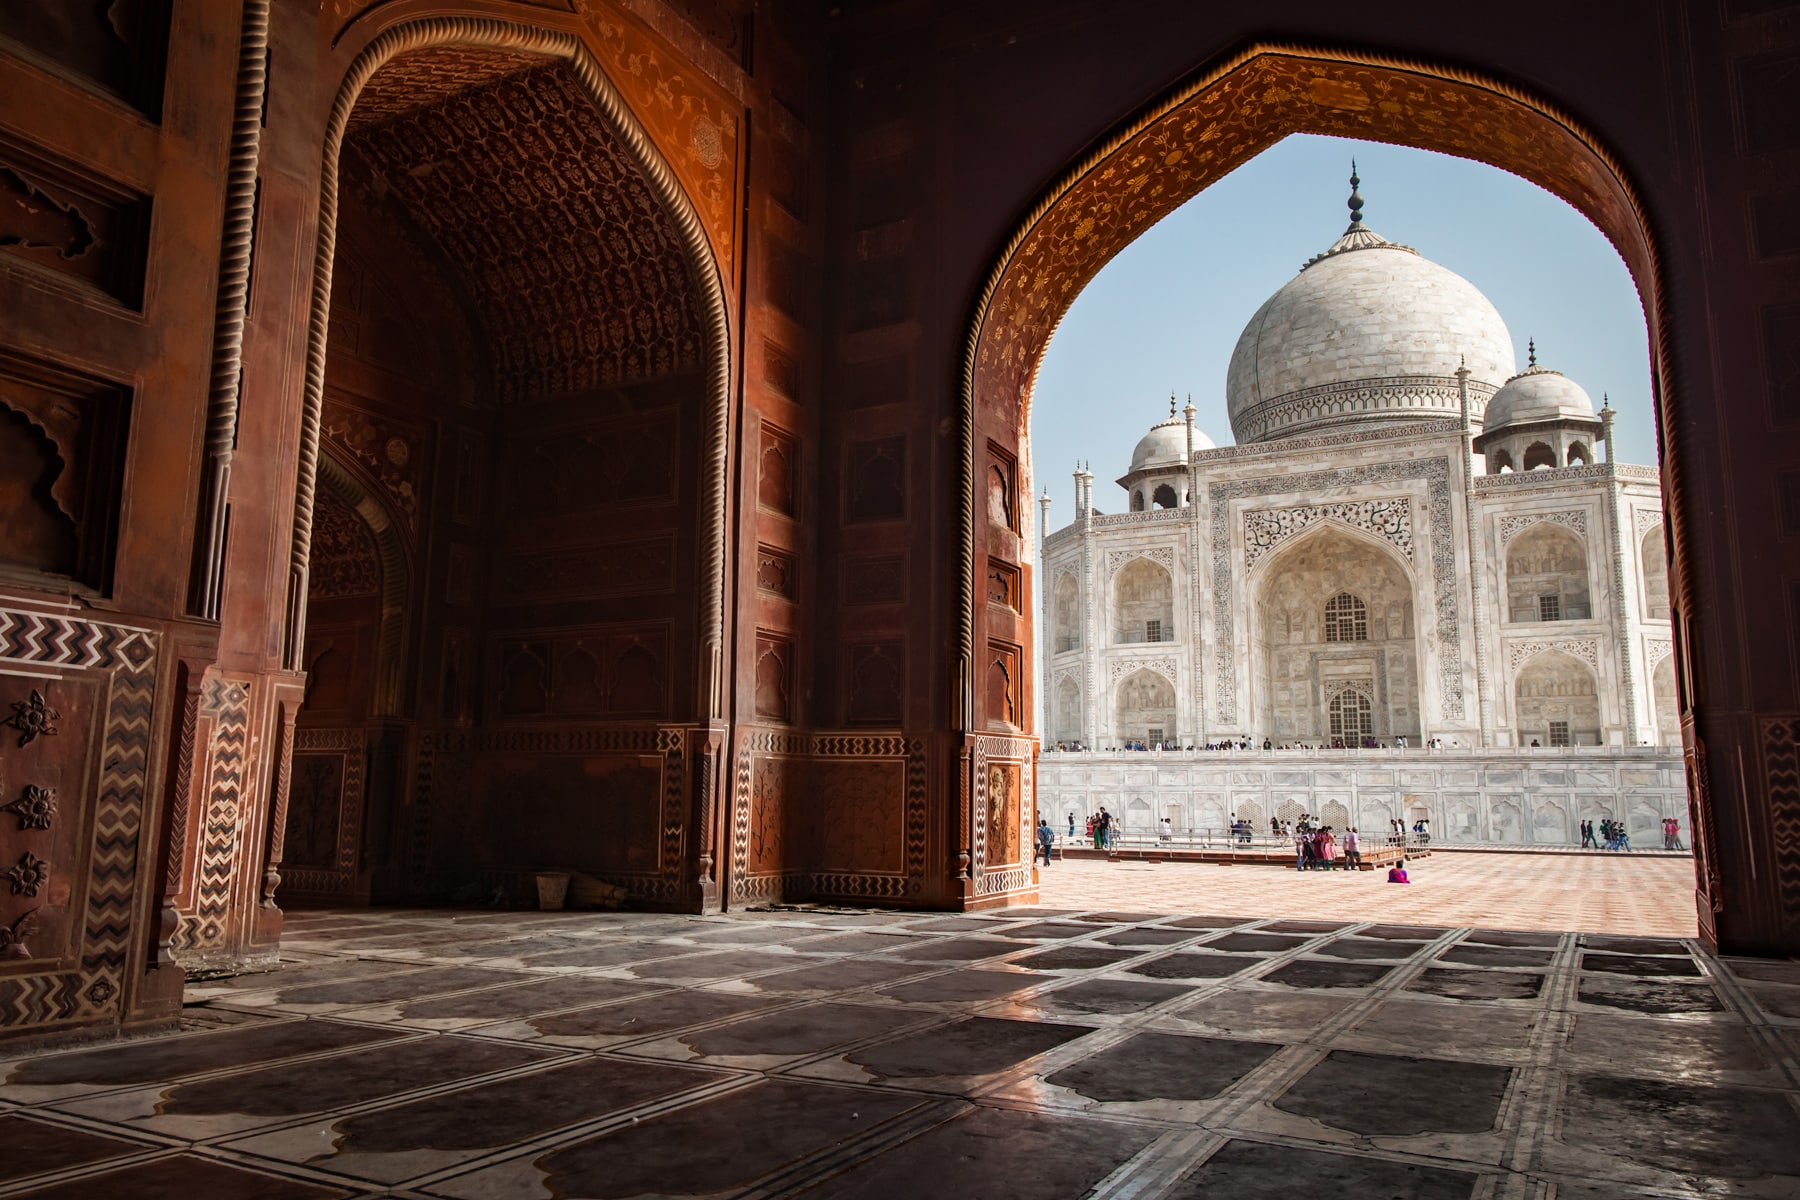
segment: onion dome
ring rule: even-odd
[[[1484,433],[1492,433],[1507,427],[1540,422],[1568,420],[1593,423],[1598,420],[1590,397],[1582,387],[1559,372],[1538,365],[1533,340],[1529,344],[1528,366],[1526,370],[1512,377],[1489,400],[1485,416]]]
[[[1390,242],[1363,224],[1359,179],[1353,169],[1348,205],[1353,219],[1343,235],[1258,308],[1237,342],[1228,367],[1227,400],[1233,435],[1242,444],[1305,434],[1461,416],[1461,399],[1455,372],[1460,358],[1467,360],[1474,417],[1479,421],[1487,398],[1515,371],[1511,336],[1494,305],[1466,279],[1420,255],[1415,249]]]

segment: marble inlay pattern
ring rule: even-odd
[[[1297,1194],[1429,1197],[1723,1195],[1778,1200],[1800,1187],[1800,967],[1717,958],[1683,937],[1444,927],[1396,904],[1381,923],[1314,893],[1314,908],[1270,918],[1160,914],[1149,896],[1121,884],[1111,904],[963,914],[782,910],[709,917],[432,911],[289,913],[283,971],[193,984],[180,1033],[0,1060],[0,1194],[39,1197],[172,1196],[442,1200],[642,1196],[1232,1197],[1286,1199]],[[1318,881],[1346,896],[1371,878],[1301,879],[1266,868],[1296,890]]]

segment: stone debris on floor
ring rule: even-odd
[[[1561,933],[1345,916],[1326,920],[1123,911],[1067,906],[964,915],[788,910],[700,918],[629,914],[362,910],[289,914],[282,971],[195,984],[180,1033],[0,1061],[0,1196],[313,1200],[388,1197],[451,1200],[662,1196],[953,1197],[1286,1197],[1311,1191],[1386,1198],[1732,1196],[1774,1199],[1800,1195],[1800,962],[1718,959],[1685,938]]]

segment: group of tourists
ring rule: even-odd
[[[1308,820],[1303,818],[1294,835],[1297,870],[1359,870],[1362,864],[1361,845],[1358,831],[1353,827],[1346,830],[1341,841],[1331,826],[1312,827]]]
[[[1610,851],[1630,851],[1629,833],[1624,823],[1606,818],[1597,824],[1589,819],[1581,822],[1582,848],[1604,849]],[[1667,840],[1668,824],[1665,820],[1665,844]]]

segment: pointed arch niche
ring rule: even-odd
[[[1258,562],[1249,575],[1252,710],[1256,740],[1271,738],[1278,744],[1328,744],[1340,737],[1351,747],[1365,737],[1420,736],[1422,706],[1416,574],[1391,544],[1335,520],[1315,524]],[[1348,726],[1339,717],[1350,711],[1359,719]]]
[[[370,748],[365,845],[393,848],[381,893],[398,897],[522,887],[534,865],[553,861],[609,879],[646,904],[690,909],[716,903],[716,774],[707,773],[701,736],[722,738],[726,635],[726,467],[731,437],[728,313],[720,255],[691,199],[581,35],[489,19],[399,17],[355,53],[332,104],[324,136],[290,558],[286,666],[312,668],[306,618],[322,516],[354,512],[377,539],[399,524],[419,556],[417,595],[403,603],[383,590],[373,674],[374,714],[417,722],[417,755]],[[430,827],[384,826],[377,791],[405,775],[404,790],[435,809]],[[641,527],[622,537],[616,514],[628,508]],[[373,494],[394,502],[384,527]],[[433,775],[463,784],[431,794]],[[383,568],[383,586],[408,574]]]

